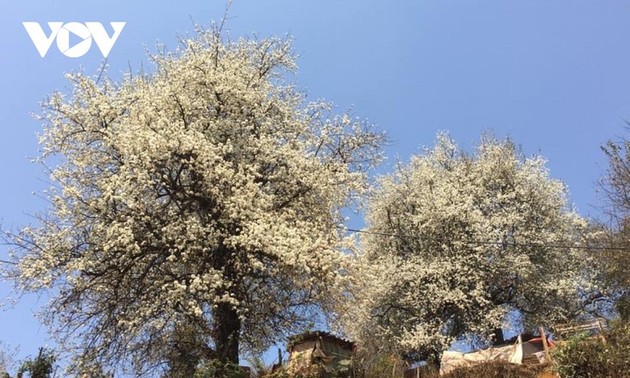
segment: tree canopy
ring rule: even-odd
[[[616,140],[610,140],[602,149],[608,159],[608,168],[601,181],[600,187],[604,196],[605,208],[610,218],[610,224],[606,225],[602,224],[598,225],[601,237],[599,247],[604,246],[603,250],[596,251],[594,255],[597,259],[601,270],[603,283],[607,290],[607,294],[615,303],[618,314],[625,320],[630,320],[630,274],[627,268],[627,263],[630,256],[630,142],[625,136]]]
[[[366,170],[379,159],[382,136],[369,124],[348,114],[334,115],[330,104],[320,101],[308,104],[288,79],[296,66],[290,41],[275,39],[240,39],[232,42],[215,30],[201,31],[193,38],[184,38],[178,51],[151,56],[155,71],[113,80],[104,75],[94,78],[78,73],[67,75],[73,89],[71,94],[54,93],[44,105],[41,161],[50,162],[53,185],[46,193],[51,205],[36,223],[11,237],[16,265],[12,272],[22,289],[30,292],[53,287],[47,319],[61,342],[77,357],[74,365],[78,370],[95,364],[106,368],[121,362],[140,372],[164,365],[184,347],[189,358],[237,362],[241,350],[260,351],[286,333],[300,328],[318,306],[327,306],[327,294],[339,278],[338,267],[346,257],[341,251],[349,245],[343,229],[341,210],[365,189]]]
[[[587,223],[570,208],[565,187],[559,180],[551,178],[541,157],[525,158],[512,141],[484,136],[473,154],[464,153],[447,134],[440,134],[435,146],[412,158],[409,164],[400,164],[393,175],[382,177],[368,202],[366,230],[362,233],[360,254],[354,273],[353,301],[339,313],[341,323],[350,335],[366,348],[383,348],[413,359],[434,359],[456,339],[468,335],[486,338],[506,322],[508,314],[518,313],[526,326],[548,324],[571,317],[579,310],[578,287],[589,284],[584,269],[583,250],[573,247],[580,242]]]

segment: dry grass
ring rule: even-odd
[[[543,374],[554,374],[547,371],[550,367],[547,365],[522,365],[512,364],[508,362],[487,362],[464,368],[457,369],[450,373],[442,376],[442,378],[533,378],[550,377]]]

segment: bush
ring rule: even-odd
[[[36,358],[24,361],[18,371],[18,377],[22,377],[24,373],[28,373],[30,378],[48,378],[52,376],[54,369],[54,365],[57,358],[53,350],[46,348],[40,348],[38,355]]]
[[[553,356],[556,371],[561,378],[599,377],[604,378],[630,378],[630,372],[628,368],[630,364],[630,323],[623,323],[615,324],[605,335],[606,343],[598,338],[594,338],[583,335],[578,335],[560,344]]]
[[[357,377],[362,378],[377,378],[397,376],[402,376],[404,372],[408,367],[406,363],[396,355],[381,355],[379,356],[360,356],[363,358],[357,358],[355,361],[355,369]]]
[[[236,364],[228,363],[224,363],[218,360],[209,360],[211,361],[204,362],[196,371],[193,378],[214,378],[218,377],[227,378],[250,378],[250,371]]]
[[[352,378],[352,372],[346,369],[342,369],[330,371],[326,371],[322,368],[316,365],[312,365],[310,369],[302,369],[298,371],[294,371],[290,372],[286,368],[281,368],[273,372],[261,374],[257,377],[272,378]]]

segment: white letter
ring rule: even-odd
[[[85,24],[89,30],[94,40],[102,53],[104,57],[107,57],[114,44],[125,26],[126,22],[110,22],[111,27],[113,28],[114,32],[111,38],[108,35],[105,29],[100,22],[86,22]]]
[[[39,53],[42,58],[45,56],[51,45],[53,40],[64,23],[61,22],[48,22],[48,25],[51,30],[50,36],[46,36],[43,30],[38,22],[24,22],[22,23]]]
[[[57,36],[57,46],[62,53],[68,57],[74,58],[83,56],[90,49],[92,40],[90,31],[84,24],[76,22],[70,22],[63,25]],[[72,33],[83,39],[83,40],[70,48],[70,33]]]

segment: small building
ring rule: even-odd
[[[287,350],[290,354],[287,368],[288,372],[295,374],[298,373],[303,375],[316,373],[320,376],[325,377],[334,372],[338,374],[345,372],[351,377],[353,368],[352,361],[355,347],[354,343],[331,334],[327,332],[317,331],[309,331],[291,337],[287,346]]]

